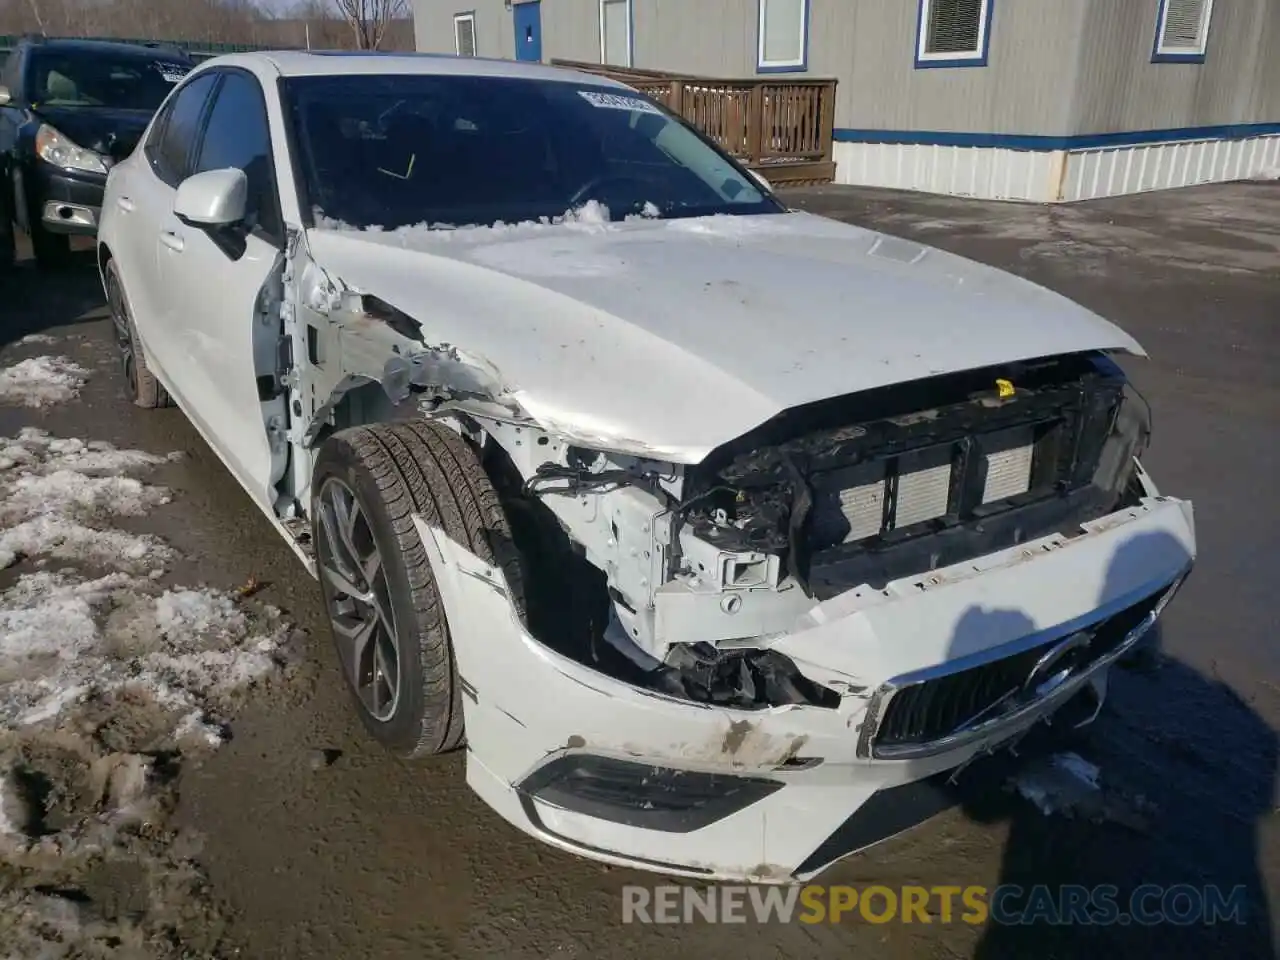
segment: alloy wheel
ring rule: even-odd
[[[118,281],[112,279],[108,286],[108,304],[113,326],[117,348],[120,354],[123,371],[131,393],[136,393],[136,368],[130,324],[131,323]]]
[[[327,607],[344,672],[364,709],[375,719],[384,723],[394,716],[399,703],[400,649],[385,567],[368,518],[351,488],[333,476],[325,481],[316,500],[319,521],[317,560]]]

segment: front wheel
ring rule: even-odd
[[[406,759],[444,752],[461,745],[464,735],[460,689],[448,621],[425,549],[411,520],[415,512],[486,562],[502,567],[515,597],[522,596],[519,563],[504,512],[477,456],[462,438],[441,424],[417,420],[356,427],[332,435],[320,450],[312,485],[311,520],[321,587],[341,668],[364,725],[391,753]]]
[[[0,177],[0,273],[8,270],[14,266],[16,261],[16,235],[12,209],[5,180]]]

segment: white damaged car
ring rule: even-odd
[[[365,726],[398,757],[420,757],[466,745],[468,784],[510,823],[553,845],[603,860],[684,875],[784,882],[800,879],[935,812],[960,769],[972,777],[1045,720],[1079,726],[1097,715],[1112,665],[1137,645],[1194,563],[1192,506],[1159,493],[1138,462],[1149,435],[1149,415],[1112,356],[1142,351],[1123,331],[1066,299],[1005,273],[917,244],[787,209],[764,184],[682,122],[629,88],[571,71],[474,59],[284,53],[224,56],[196,68],[167,99],[133,156],[110,171],[98,253],[132,397],[143,408],[176,402],[319,581],[344,671]]]

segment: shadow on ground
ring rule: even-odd
[[[1004,823],[1006,833],[997,887],[989,895],[990,919],[972,953],[975,960],[1011,960],[1030,957],[1083,958],[1118,955],[1273,957],[1273,928],[1263,876],[1260,830],[1272,811],[1278,750],[1275,731],[1229,687],[1160,652],[1159,631],[1153,631],[1131,669],[1113,671],[1109,701],[1096,725],[1075,733],[1059,733],[1054,744],[1097,768],[1097,788],[1043,759],[1027,765],[1047,773],[1033,784],[1056,813],[1047,816],[1023,798],[988,790],[972,795],[962,807],[967,819],[981,824]],[[1143,557],[1179,555],[1182,545],[1165,533],[1138,534],[1118,547],[1109,568],[1104,600],[1133,591],[1134,573]],[[957,648],[972,649],[960,636],[1007,625],[1010,618],[1022,620],[1024,634],[1034,632],[1034,623],[1017,610],[974,611],[957,632]]]
[[[91,249],[76,249],[67,266],[54,270],[38,270],[33,259],[20,260],[17,266],[0,280],[0,349],[27,336],[70,324],[91,322],[102,318],[96,309],[104,306],[103,288],[96,267],[95,252]]]

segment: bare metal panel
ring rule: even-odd
[[[917,69],[914,64],[919,0],[810,0],[809,68],[796,76],[833,76],[839,79],[835,125],[842,128],[1057,135],[1274,121],[1280,117],[1280,0],[1215,0],[1207,56],[1205,64],[1151,64],[1160,0],[1026,0],[995,2],[987,67]],[[717,77],[756,76],[758,0],[633,0],[633,66]],[[467,4],[414,0],[415,28],[419,50],[453,53],[453,15],[458,7],[475,10],[477,50],[481,56],[514,57],[512,16],[501,0],[468,0]],[[599,0],[546,0],[541,4],[544,57],[600,61]]]
[[[919,4],[916,0],[813,0],[809,66],[811,74],[839,77],[836,126],[845,128],[1062,135],[1070,122],[1070,91],[1086,0],[1022,0],[994,3],[988,66],[918,69],[914,66]]]
[[[544,60],[565,59],[596,63],[601,62],[600,9],[598,0],[545,0],[541,5],[543,52]],[[637,16],[645,3],[632,1]],[[637,57],[633,62],[634,67],[643,64]]]
[[[465,3],[451,3],[440,0],[414,0],[413,13],[416,49],[423,52],[455,54],[454,14],[474,11],[476,56],[514,59],[514,27],[512,13],[506,9],[503,0],[469,0]]]
[[[1072,131],[1081,133],[1180,128],[1280,120],[1280,3],[1275,0],[1218,0],[1213,5],[1207,54],[1203,63],[1151,63],[1158,22],[1159,0],[1088,0],[1088,14],[1079,60]]]

